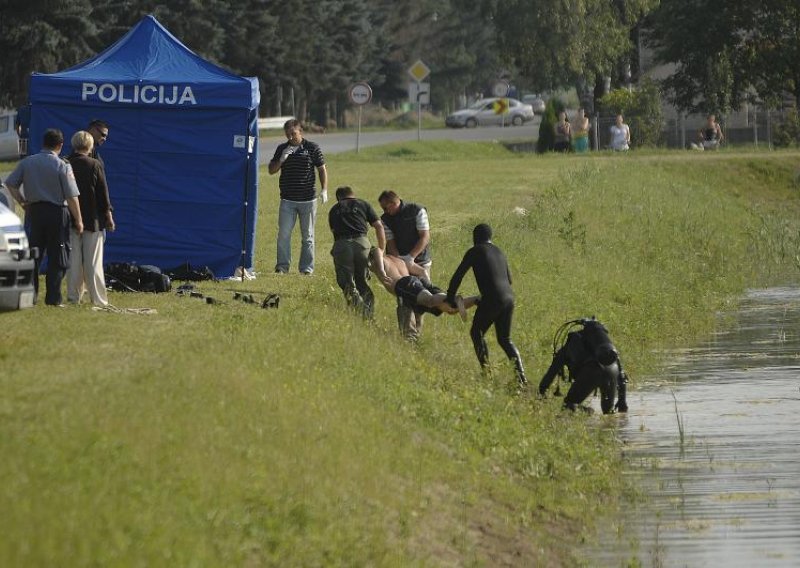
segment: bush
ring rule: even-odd
[[[773,142],[776,147],[794,147],[800,145],[800,117],[796,109],[792,109],[786,115],[785,119],[776,127]]]
[[[540,124],[539,135],[536,149],[537,153],[545,153],[554,150],[554,141],[555,135],[554,128],[558,120],[558,114],[565,110],[565,104],[559,99],[554,97],[547,102],[544,115]]]
[[[662,133],[664,122],[661,106],[661,94],[659,88],[653,80],[646,78],[641,81],[637,89],[629,92],[627,89],[621,88],[612,91],[599,100],[599,111],[602,117],[612,118],[621,113],[625,117],[631,131],[636,133],[636,139],[632,141],[638,146],[655,146],[662,142]]]

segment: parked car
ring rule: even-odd
[[[16,111],[0,109],[0,160],[14,160],[19,158],[18,137],[15,126]]]
[[[546,104],[544,100],[540,95],[534,94],[531,94],[522,96],[522,102],[526,104],[530,104],[534,111],[534,113],[542,115],[545,112]]]
[[[34,298],[34,285],[33,281],[34,265],[26,234],[20,219],[14,212],[3,204],[5,200],[0,193],[0,312],[32,307]]]
[[[478,126],[507,124],[518,126],[534,119],[534,111],[530,104],[524,104],[518,100],[510,98],[486,98],[477,101],[467,108],[454,112],[446,117],[445,124],[449,127],[461,127],[472,128]],[[505,113],[499,111],[504,103],[500,101],[505,101],[508,107]]]

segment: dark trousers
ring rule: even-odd
[[[476,355],[482,367],[487,367],[489,363],[488,356],[488,347],[485,340],[485,335],[490,326],[494,325],[497,340],[507,357],[514,362],[517,379],[522,385],[527,383],[520,353],[510,338],[510,332],[514,307],[514,301],[510,300],[500,304],[491,304],[482,300],[476,310],[470,333]]]
[[[335,241],[331,252],[334,262],[337,283],[342,290],[347,301],[354,309],[366,318],[371,318],[374,310],[374,295],[367,283],[368,273],[368,255],[371,245],[366,236],[349,239],[340,239]]]
[[[39,248],[39,258],[36,259],[34,276],[35,298],[38,298],[38,277],[43,255],[47,254],[46,292],[45,303],[49,305],[58,305],[62,303],[61,285],[69,264],[69,238],[70,214],[66,207],[43,202],[30,204],[25,215],[30,218],[30,232],[29,236],[30,246]]]

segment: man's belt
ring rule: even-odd
[[[335,241],[361,238],[366,236],[366,233],[358,233],[356,234],[348,234],[335,236]]]

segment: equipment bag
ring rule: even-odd
[[[111,263],[104,266],[106,286],[116,291],[148,292],[159,293],[171,291],[171,282],[169,277],[161,272],[158,267],[150,265],[138,265],[130,263]]]

